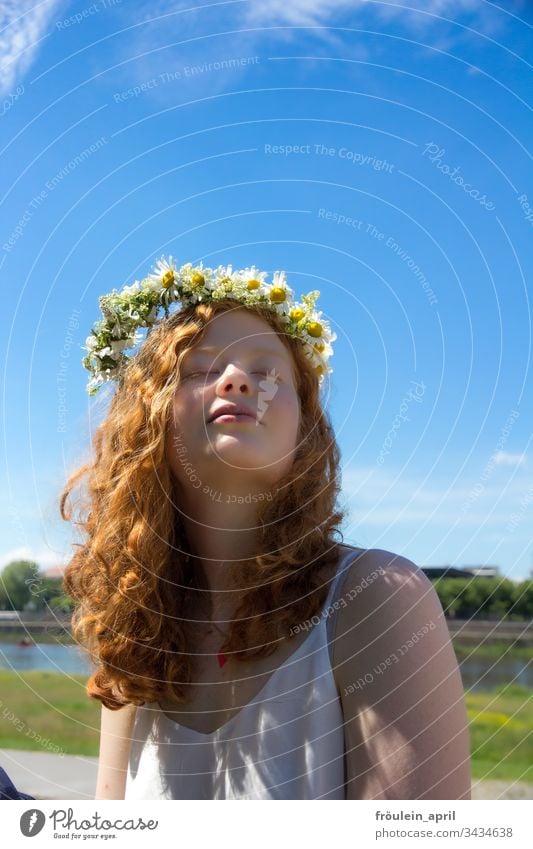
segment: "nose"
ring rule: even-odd
[[[232,365],[228,365],[221,376],[218,382],[217,390],[225,394],[232,391],[238,391],[242,393],[248,393],[250,389],[250,382],[246,372],[244,370]]]

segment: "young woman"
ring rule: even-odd
[[[438,597],[424,573],[409,560],[380,549],[366,550],[338,543],[339,448],[318,394],[322,369],[308,352],[321,323],[303,323],[301,311],[273,309],[266,301],[251,301],[238,294],[220,296],[215,274],[198,268],[204,295],[153,326],[139,352],[124,367],[107,416],[96,432],[94,461],[71,476],[60,499],[63,518],[71,519],[65,503],[76,480],[88,472],[89,513],[82,523],[88,536],[67,567],[64,586],[77,603],[73,619],[74,636],[89,650],[96,668],[87,685],[87,694],[103,704],[96,799],[470,799],[469,741],[461,678]],[[239,279],[280,300],[284,279],[269,289],[259,275],[245,275]],[[161,282],[182,280],[176,268],[160,265]],[[332,336],[315,345],[322,353]]]

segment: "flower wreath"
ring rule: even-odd
[[[170,304],[178,301],[184,306],[229,297],[245,304],[263,303],[280,315],[288,333],[302,340],[306,356],[311,360],[322,386],[325,374],[334,371],[327,363],[333,352],[331,344],[337,337],[323,318],[321,311],[316,311],[315,304],[320,292],[315,290],[303,295],[300,302],[294,302],[294,292],[288,285],[283,271],[275,271],[271,285],[265,282],[267,272],[261,272],[254,266],[233,272],[231,265],[219,266],[215,269],[189,263],[177,268],[170,255],[168,260],[163,257],[157,260],[154,271],[142,280],[100,297],[99,304],[103,318],[94,325],[83,349],[88,351],[82,362],[92,375],[87,386],[88,395],[94,395],[103,383],[117,378],[123,365],[130,359],[123,351],[133,346],[142,338],[139,327],[152,328],[162,306],[168,318]]]

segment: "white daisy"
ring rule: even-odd
[[[97,337],[91,334],[91,335],[86,338],[86,344],[84,349],[89,351],[93,351],[98,346],[98,342]]]
[[[177,269],[171,255],[167,260],[163,256],[157,260],[153,272],[147,275],[143,282],[146,289],[152,289],[169,288],[163,284],[172,279],[174,283],[177,281]]]
[[[266,283],[267,272],[262,272],[257,269],[255,265],[241,270],[239,273],[239,277],[242,282],[243,289],[251,296],[257,297],[262,295],[263,296],[268,297],[268,286]]]
[[[125,339],[114,340],[111,344],[111,346],[113,353],[117,353],[122,351],[130,345],[130,340],[127,338]]]
[[[122,296],[130,297],[138,293],[141,289],[141,285],[138,280],[129,286],[125,286],[121,291]]]

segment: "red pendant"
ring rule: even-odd
[[[227,658],[223,652],[218,652],[217,654],[217,658],[219,666],[220,667],[222,668],[225,663],[227,662]]]

